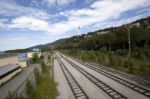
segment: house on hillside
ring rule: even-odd
[[[138,22],[136,23],[134,23],[130,26],[132,27],[137,26],[135,27],[140,27],[140,23]]]
[[[107,31],[100,31],[102,32],[98,32],[95,34],[99,35],[104,34],[109,32]]]

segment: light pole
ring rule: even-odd
[[[127,27],[128,35],[128,45],[129,49],[128,50],[130,55],[131,51],[131,39],[130,28],[130,24],[127,24],[126,27]]]
[[[80,34],[80,26],[78,26],[77,35],[78,38]]]

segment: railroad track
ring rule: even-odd
[[[97,78],[90,74],[86,71],[72,62],[70,61],[66,58],[62,56],[70,65],[71,63],[71,67],[72,66],[76,69],[87,78],[92,82],[98,87],[111,97],[113,99],[127,99],[127,97],[126,97],[117,91],[106,84]]]
[[[138,75],[133,75],[129,74],[116,70],[103,66],[104,67],[99,67],[100,68],[109,72],[115,73],[119,73],[120,76],[121,74],[121,76],[129,79],[133,79],[132,78],[143,82],[149,84],[150,84],[150,80],[145,79],[142,77]],[[83,63],[90,65],[91,65],[98,68],[98,66],[100,65],[98,64],[90,63],[84,62],[76,58],[70,57],[71,58],[80,63],[80,62]]]
[[[149,90],[137,85],[123,79],[114,75],[99,68],[91,65],[90,64],[86,64],[82,62],[78,62],[81,64],[99,73],[107,77],[112,79],[113,80],[114,80],[119,83],[137,92],[141,94],[150,98],[150,91]],[[68,60],[67,57],[66,59]]]
[[[60,57],[57,57],[59,63],[64,75],[65,75],[65,79],[66,78],[69,85],[76,99],[90,99],[88,97],[81,87],[74,78],[68,70],[63,63],[64,62],[60,62],[62,61],[58,58]]]

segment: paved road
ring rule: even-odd
[[[8,94],[9,90],[11,92],[16,92],[18,94],[22,93],[24,90],[26,83],[27,79],[32,80],[30,81],[34,81],[34,75],[33,71],[35,67],[35,66],[40,67],[37,65],[33,65],[31,66],[30,66],[26,68],[19,74],[12,79],[8,82],[2,86],[0,88],[0,99],[5,99],[5,98]]]
[[[76,69],[73,67],[63,58],[57,53],[57,54],[62,62],[64,63],[67,68],[71,73],[72,75],[80,85],[83,89],[90,99],[111,99],[111,97],[109,95],[99,88],[93,83],[89,80],[82,74]],[[93,70],[89,68],[68,57],[66,58],[77,65],[92,75],[102,81],[106,84],[112,88],[116,90],[123,95],[128,99],[149,99],[148,97],[141,94],[121,84],[101,74],[96,72]],[[55,80],[58,84],[58,90],[60,93],[59,97],[62,97],[57,99],[73,99],[68,97],[71,92],[71,90],[69,90],[69,85],[68,85],[60,67],[57,60],[55,58],[54,63],[54,70]],[[65,93],[64,90],[68,90]],[[64,88],[66,89],[63,90],[63,88]]]

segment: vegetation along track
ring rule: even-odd
[[[114,73],[112,72],[116,73],[120,73],[118,74],[121,75],[121,76],[126,78],[133,79],[131,78],[139,80],[148,84],[150,84],[150,80],[144,78],[138,75],[133,74],[135,75],[128,74],[117,70],[115,70],[104,66],[102,67],[97,67],[100,65],[98,64],[90,63],[84,62],[76,58],[70,57],[68,58],[71,58],[80,63],[86,65],[94,66],[96,68],[99,68],[106,71]]]
[[[86,71],[72,62],[66,58],[61,55],[70,65],[71,63],[71,67],[72,66],[76,69],[82,74],[86,77],[98,87],[111,97],[114,99],[128,99],[126,97],[117,91],[106,84],[97,78],[90,74]]]
[[[130,82],[121,78],[114,75],[110,73],[99,68],[92,65],[83,63],[84,62],[80,62],[76,60],[75,61],[95,71],[107,77],[112,79],[121,84],[137,92],[145,96],[150,97],[150,91],[149,90],[137,85]]]
[[[65,79],[66,78],[69,85],[76,99],[90,99],[88,97],[81,87],[74,78],[68,70],[63,63],[64,62],[60,62],[62,61],[58,58],[60,57],[57,57],[59,63],[64,75],[65,75]]]

